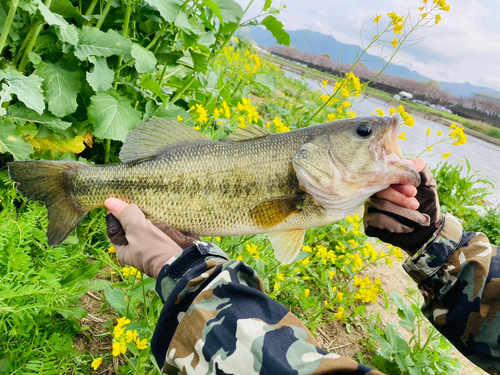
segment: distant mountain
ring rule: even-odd
[[[342,63],[346,63],[351,64],[357,56],[362,50],[359,46],[346,44],[336,41],[332,36],[309,30],[297,30],[293,31],[287,31],[291,37],[291,46],[302,52],[312,53],[317,55],[328,54],[334,61],[338,60]],[[463,83],[450,83],[437,81],[440,83],[443,90],[449,90],[451,94],[457,96],[461,95],[469,97],[473,93],[480,91],[484,91],[500,95],[499,91],[485,87],[477,86],[471,84],[467,82]],[[391,76],[409,78],[422,81],[430,81],[431,79],[403,66],[392,63],[386,68],[385,73]],[[276,41],[270,32],[261,27],[249,27],[249,36],[257,43],[264,46],[270,46],[277,45]],[[362,63],[373,71],[382,67],[383,63],[379,56],[364,54]]]

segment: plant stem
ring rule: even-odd
[[[98,1],[99,0],[92,0],[92,2],[89,6],[89,7],[85,13],[85,16],[87,16],[91,15]]]
[[[14,18],[19,2],[19,0],[11,0],[11,7],[10,5],[9,10],[0,38],[0,55],[2,52],[4,47]]]
[[[104,9],[100,19],[98,21],[95,27],[98,29],[101,27],[112,5],[113,1],[114,0],[108,0],[108,3],[107,3],[105,8]]]
[[[111,145],[111,141],[110,139],[106,139],[105,147],[104,164],[108,164],[109,163],[110,149]]]
[[[143,296],[144,309],[146,320],[149,328],[149,321],[147,304],[145,287],[144,286],[144,276],[142,272],[141,275],[141,281]]]
[[[193,76],[190,79],[190,80],[186,82],[182,88],[178,90],[176,94],[170,99],[170,102],[175,103],[180,97],[189,87],[195,80],[196,78],[195,74],[193,72]]]
[[[35,30],[33,27],[30,31],[24,40],[23,43],[19,49],[13,61],[14,64],[17,64],[21,58],[23,54],[23,51],[28,43],[30,41]]]

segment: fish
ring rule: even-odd
[[[271,134],[264,128],[254,124],[239,129],[228,137],[215,142],[202,133],[182,123],[162,118],[153,118],[140,124],[129,132],[119,155],[122,163],[97,165],[73,161],[16,161],[8,163],[9,175],[19,192],[27,199],[44,203],[48,212],[47,240],[49,246],[58,246],[92,210],[103,207],[107,198],[114,197],[137,205],[153,223],[166,223],[179,231],[195,233],[201,236],[232,236],[267,233],[277,259],[284,263],[292,263],[301,249],[306,229],[326,225],[350,215],[367,198],[392,184],[406,184],[419,185],[420,177],[416,170],[404,161],[397,138],[401,117],[396,114],[392,116],[368,116],[341,120],[307,127],[284,133]]]

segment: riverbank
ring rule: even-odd
[[[458,126],[463,127],[465,133],[496,145],[500,145],[500,130],[490,124],[464,118],[460,116],[446,113],[411,101],[394,99],[391,95],[370,87],[365,87],[364,90],[367,95],[383,102],[388,106],[397,107],[402,104],[409,114],[417,114],[426,119],[448,126],[454,123]],[[312,69],[283,59],[267,53],[259,53],[259,56],[267,61],[279,66],[280,68],[299,75],[304,75],[308,78],[320,82],[326,80],[330,83],[339,81],[339,77]]]

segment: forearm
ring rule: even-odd
[[[436,237],[421,251],[406,261],[404,267],[413,279],[419,283],[419,287],[424,297],[423,312],[437,329],[444,335],[468,358],[486,371],[497,374],[500,369],[500,347],[499,343],[500,333],[500,296],[498,292],[500,284],[500,255],[496,246],[491,245],[484,233],[464,233],[460,221],[448,214]]]
[[[187,249],[162,269],[157,284],[157,291],[165,302],[153,339],[152,348],[158,362],[165,372],[193,374],[199,372],[230,373],[315,374],[349,373],[353,375],[362,374],[381,374],[346,358],[321,350],[316,340],[299,319],[274,300],[265,295],[261,280],[255,271],[240,261],[228,261],[223,251],[211,244],[199,242],[194,246]]]

